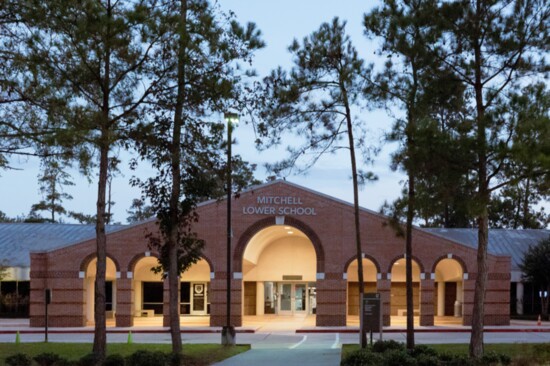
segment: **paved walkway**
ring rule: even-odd
[[[215,366],[234,366],[251,365],[274,366],[291,366],[295,365],[308,366],[339,365],[341,357],[341,345],[338,334],[325,334],[312,336],[304,335],[299,337],[273,333],[266,336],[263,340],[253,343],[250,351],[243,353],[219,363]]]

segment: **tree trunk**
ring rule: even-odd
[[[93,349],[94,354],[101,363],[106,358],[106,320],[105,316],[106,308],[105,280],[106,270],[106,245],[105,224],[106,192],[108,173],[108,157],[110,145],[109,117],[110,109],[110,58],[111,52],[109,40],[110,34],[110,24],[112,8],[110,0],[108,0],[106,9],[107,13],[106,36],[102,88],[103,92],[100,124],[101,128],[101,132],[99,144],[99,171],[96,226],[96,240],[97,262],[95,289],[95,300],[94,313],[95,327]]]
[[[411,350],[415,347],[414,332],[414,311],[413,292],[412,269],[412,228],[414,215],[415,197],[415,176],[409,171],[408,194],[406,230],[406,246],[405,250],[406,260],[406,297],[407,319],[406,321],[407,325],[407,349]]]
[[[354,227],[355,231],[356,253],[358,264],[359,297],[359,309],[361,309],[361,303],[364,293],[364,281],[363,274],[362,253],[360,233],[360,221],[358,195],[358,181],[356,161],[354,145],[354,141],[352,125],[351,112],[347,96],[347,92],[345,88],[341,86],[346,112],[346,117],[350,154],[352,174],[354,201]],[[360,329],[360,342],[361,348],[366,348],[367,344],[366,334],[364,331],[363,316],[359,313]]]
[[[181,10],[179,27],[178,32],[179,37],[178,44],[177,83],[178,85],[175,109],[173,131],[173,138],[171,146],[171,157],[172,187],[169,207],[170,213],[170,231],[168,234],[168,240],[169,266],[168,271],[169,293],[169,311],[170,327],[172,343],[172,352],[180,354],[182,350],[182,343],[180,330],[179,307],[178,249],[178,245],[180,217],[179,204],[181,196],[181,152],[180,148],[181,140],[181,134],[183,126],[183,107],[185,99],[185,62],[187,43],[186,29],[187,23],[187,0],[181,0]]]
[[[483,89],[481,64],[482,66],[481,46],[479,42],[481,33],[481,24],[479,24],[479,16],[477,22],[473,25],[474,31],[473,41],[475,76],[474,89],[476,104],[476,128],[478,169],[478,193],[477,200],[480,205],[480,209],[477,220],[478,230],[477,273],[474,295],[474,304],[473,308],[471,336],[469,348],[470,357],[477,359],[482,358],[484,351],[484,307],[487,276],[488,222],[488,206],[490,198],[490,193],[488,189],[487,162],[487,151],[485,111],[483,100]],[[481,15],[481,0],[476,0],[476,13]]]
[[[106,246],[105,223],[105,207],[109,148],[108,143],[108,131],[103,130],[101,139],[99,172],[96,227],[96,245],[97,263],[94,300],[95,298],[94,313],[95,327],[93,349],[93,353],[99,360],[103,360],[106,355],[106,320],[105,316],[106,306],[105,281],[106,269]]]
[[[530,179],[528,178],[527,177],[525,189],[525,194],[523,204],[522,228],[525,229],[529,228],[529,218],[528,220],[529,212],[529,206],[530,186]]]

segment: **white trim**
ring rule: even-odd
[[[242,279],[243,277],[243,276],[242,272],[234,272],[233,275],[233,279]]]
[[[319,280],[324,280],[325,278],[325,273],[317,273],[316,275],[316,279]]]

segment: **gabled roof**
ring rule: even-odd
[[[512,262],[512,270],[520,271],[519,264],[522,263],[524,254],[530,246],[538,244],[542,240],[550,237],[550,230],[544,230],[526,229],[522,230],[504,229],[489,229],[489,235],[488,252],[497,255],[507,255],[511,256]],[[477,229],[464,229],[426,228],[422,230],[462,244],[472,248],[477,249],[478,244]]]
[[[37,223],[0,223],[0,263],[5,262],[8,266],[15,267],[30,267],[30,252],[51,250],[71,244],[94,238],[95,236],[95,225],[65,224]],[[128,225],[106,225],[106,232],[109,233],[128,227]]]

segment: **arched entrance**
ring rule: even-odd
[[[116,313],[116,292],[117,268],[115,263],[111,258],[107,257],[106,264],[105,286],[106,304],[106,320],[108,326],[115,326],[114,320]],[[94,256],[85,267],[84,288],[85,304],[86,324],[93,324],[95,321],[94,317],[95,295],[95,287],[97,263],[97,258]]]
[[[406,262],[405,258],[400,258],[393,263],[391,271],[390,313],[392,325],[401,325],[406,324],[407,307],[406,294]],[[419,325],[420,305],[420,265],[412,258],[412,276],[413,298],[414,321],[415,325]]]
[[[316,313],[316,287],[317,257],[315,248],[308,236],[302,231],[292,225],[272,225],[261,230],[251,237],[244,251],[242,259],[243,291],[243,304],[242,313],[245,317],[254,316],[312,315]]]
[[[134,306],[135,324],[139,325],[148,324],[154,321],[154,324],[162,324],[162,320],[164,297],[164,282],[160,273],[155,273],[151,270],[158,265],[158,260],[156,256],[147,255],[140,258],[136,261],[133,270]]]
[[[435,316],[434,321],[436,325],[442,325],[451,323],[456,324],[462,324],[463,278],[464,273],[462,265],[456,260],[452,258],[445,258],[436,263],[435,270],[434,312]]]
[[[357,259],[355,259],[349,263],[346,273],[347,283],[347,325],[355,325],[359,324],[359,292],[358,269],[358,263]],[[376,264],[370,258],[363,258],[362,261],[363,270],[364,290],[365,293],[373,293],[377,292],[377,275],[379,271]]]

